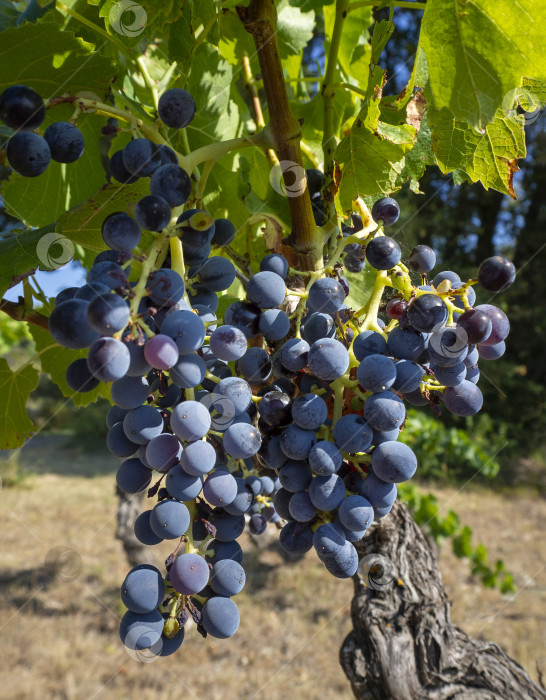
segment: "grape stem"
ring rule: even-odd
[[[341,379],[335,379],[331,384],[331,386],[334,391],[334,402],[332,424],[334,426],[341,417],[343,408],[344,392],[344,385]]]
[[[334,91],[333,86],[344,23],[349,4],[349,0],[337,0],[334,24],[330,41],[330,45],[322,88],[323,110],[323,134],[322,145],[324,164],[324,186],[323,190],[326,194],[325,198],[327,209],[327,219],[339,230],[333,194],[329,191],[334,183],[334,154],[337,143],[335,134],[334,119]]]
[[[42,328],[48,331],[48,318],[38,312],[31,309],[26,309],[24,302],[14,302],[4,299],[0,299],[0,310],[16,321],[25,321]]]
[[[367,303],[354,314],[356,318],[366,315],[365,319],[360,331],[371,330],[382,331],[377,322],[377,316],[385,287],[389,284],[389,279],[386,271],[378,271],[373,289]]]

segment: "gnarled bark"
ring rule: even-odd
[[[134,523],[136,519],[142,512],[142,493],[132,494],[127,494],[117,486],[116,491],[118,498],[117,525],[116,536],[122,543],[128,562],[131,566],[148,563],[152,563],[149,548],[142,544],[136,537],[134,533]]]
[[[460,700],[546,700],[546,692],[529,677],[525,670],[496,644],[472,638],[451,622],[448,597],[442,583],[434,551],[404,505],[397,503],[389,516],[378,522],[358,546],[363,568],[355,578],[355,596],[352,602],[352,619],[354,628],[344,641],[340,653],[340,662],[351,684],[355,697],[361,700],[444,700],[456,698]]]

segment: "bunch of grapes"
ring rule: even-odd
[[[149,503],[133,525],[137,539],[149,547],[171,539],[175,545],[163,572],[147,564],[130,570],[120,590],[127,610],[120,624],[121,641],[131,650],[166,657],[183,644],[185,622],[191,617],[202,634],[227,639],[239,629],[239,611],[233,599],[246,585],[241,548],[237,541],[247,525],[251,533],[259,536],[271,522],[280,529],[280,543],[289,552],[304,553],[313,548],[328,571],[338,578],[352,577],[358,569],[357,544],[374,521],[389,514],[397,495],[397,484],[411,478],[418,467],[414,452],[398,440],[406,418],[405,401],[462,416],[474,415],[482,407],[478,362],[502,356],[510,324],[501,309],[489,304],[475,305],[474,283],[494,294],[507,288],[515,278],[514,266],[502,257],[484,260],[475,279],[464,283],[453,271],[439,272],[429,283],[428,274],[437,263],[433,249],[420,244],[412,250],[406,268],[397,242],[382,231],[399,218],[398,204],[389,197],[378,200],[369,215],[363,208],[339,233],[337,249],[303,289],[296,284],[302,277],[281,254],[272,253],[260,260],[260,270],[245,281],[245,299],[230,304],[218,319],[219,295],[233,284],[237,270],[221,250],[235,238],[234,224],[200,209],[188,208],[193,183],[171,148],[137,137],[110,158],[111,173],[121,184],[148,177],[150,193],[137,202],[133,217],[124,211],[110,214],[101,225],[106,250],[96,257],[83,287],[64,289],[57,297],[48,323],[52,337],[63,347],[88,350],[87,358],[74,361],[67,369],[67,382],[75,392],[92,391],[101,381],[110,384],[113,405],[106,418],[108,450],[121,461],[116,476],[118,486],[127,493],[147,492]],[[183,128],[192,120],[196,106],[187,91],[172,88],[159,101],[159,117],[169,128]],[[358,311],[348,308],[349,283],[341,274],[344,267],[352,272],[376,269],[380,296]],[[14,109],[23,88],[9,88],[0,98],[0,117],[13,128],[37,128],[36,98],[28,99],[28,109]],[[306,171],[317,223],[322,222],[322,172]],[[143,230],[154,233],[154,242],[148,256],[136,255]],[[396,291],[384,308],[388,326],[377,315],[384,286]],[[140,279],[129,281],[134,263],[139,263]]]

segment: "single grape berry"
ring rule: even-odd
[[[159,99],[158,108],[158,113],[161,120],[167,126],[177,129],[183,128],[189,124],[195,115],[196,106],[193,97],[185,90],[178,88],[173,88],[163,93]]]
[[[496,256],[485,259],[481,264],[478,270],[478,280],[484,289],[490,292],[498,293],[506,290],[511,286],[515,279],[516,272],[514,264],[506,258],[499,256]]]
[[[51,158],[51,152],[47,141],[37,134],[30,132],[18,132],[9,139],[6,149],[7,158],[10,166],[19,174],[25,177],[36,177],[42,174],[46,170]]]
[[[49,145],[52,159],[60,163],[72,163],[79,159],[83,154],[85,144],[83,136],[80,130],[75,126],[68,122],[57,122],[50,125],[46,130],[44,134],[44,138]]]
[[[400,319],[402,315],[407,308],[407,303],[405,300],[396,298],[390,300],[387,304],[386,309],[386,313],[391,319],[396,320]]]
[[[380,236],[371,240],[367,245],[365,251],[366,257],[370,265],[375,268],[381,270],[387,270],[391,269],[400,262],[401,256],[401,250],[397,242],[392,238],[385,236]]]
[[[416,245],[411,252],[408,261],[409,266],[412,271],[420,273],[427,273],[436,265],[436,255],[433,249],[425,245]]]
[[[376,223],[381,224],[384,226],[388,226],[393,224],[398,220],[400,213],[400,208],[397,202],[393,198],[387,197],[376,201],[372,208],[372,217]]]
[[[473,344],[482,343],[490,336],[492,329],[492,322],[488,315],[483,311],[479,309],[469,309],[462,314],[457,320],[457,325],[465,330],[468,339],[468,343]]]
[[[14,85],[7,88],[0,96],[0,118],[5,124],[13,129],[31,131],[39,127],[45,117],[45,107],[41,96],[31,88],[21,85]]]
[[[448,315],[448,308],[439,296],[432,294],[425,294],[414,299],[408,309],[408,319],[412,327],[419,331],[426,333],[430,332],[437,326],[441,326],[447,321]]]

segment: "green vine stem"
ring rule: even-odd
[[[322,89],[323,107],[323,137],[322,144],[324,163],[325,186],[324,191],[328,194],[325,198],[328,209],[328,220],[337,223],[337,219],[333,192],[329,192],[333,185],[334,179],[334,154],[337,143],[334,126],[334,91],[333,86],[344,23],[349,5],[349,0],[337,0],[335,19],[330,44]]]

